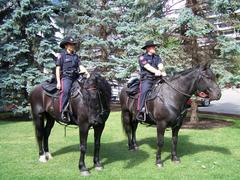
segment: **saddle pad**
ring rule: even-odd
[[[47,94],[48,96],[55,97],[59,97],[60,93],[60,92],[56,87],[56,83],[51,83],[48,81],[43,81],[45,82],[41,83],[42,88],[44,89],[46,95]],[[79,85],[78,83],[80,82],[76,81],[75,81],[72,86],[71,91],[71,95],[69,96],[74,97],[75,97],[79,91],[76,91],[79,89]]]

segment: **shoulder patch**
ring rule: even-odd
[[[144,60],[144,56],[140,56],[139,60],[140,58],[140,60]]]
[[[62,57],[60,52],[59,54],[58,52],[57,57],[57,59],[60,59]]]

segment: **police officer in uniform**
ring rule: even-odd
[[[59,104],[59,110],[61,114],[61,118],[63,122],[67,123],[69,121],[68,120],[65,113],[64,114],[64,110],[67,104],[69,97],[71,88],[73,83],[79,76],[79,72],[84,73],[89,77],[90,76],[88,72],[85,67],[81,64],[80,58],[78,56],[75,51],[75,47],[77,43],[72,37],[65,37],[60,44],[60,47],[64,50],[59,54],[58,54],[56,62],[56,73],[57,85],[57,89],[62,90],[60,91]]]
[[[158,44],[154,44],[154,42],[152,41],[145,41],[145,46],[141,48],[147,51],[139,57],[140,73],[140,81],[138,103],[138,112],[136,118],[140,121],[144,121],[145,103],[146,96],[148,92],[152,87],[156,76],[166,76],[166,74],[164,70],[163,63],[159,55],[156,54],[156,46],[158,46]]]

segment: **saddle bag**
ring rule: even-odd
[[[51,94],[55,94],[56,93],[58,89],[56,87],[56,83],[50,83],[47,81],[46,81],[41,84],[41,85],[43,89],[47,92]]]
[[[138,94],[139,90],[139,86],[140,82],[139,78],[136,78],[132,79],[128,82],[127,86],[127,90],[126,91],[129,96],[136,96],[134,95]]]

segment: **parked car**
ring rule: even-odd
[[[119,96],[120,92],[123,87],[115,80],[114,80],[111,82],[110,83],[112,91],[112,95],[111,98],[112,102],[117,103],[119,102]]]
[[[208,94],[203,92],[200,92],[196,94],[197,102],[199,106],[201,106],[206,107],[210,105],[210,99]],[[192,100],[191,98],[190,98],[187,103],[190,107],[191,106]]]

